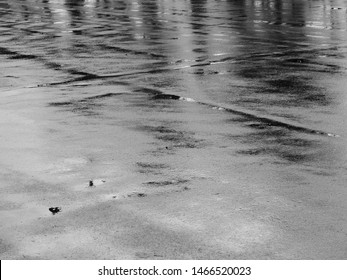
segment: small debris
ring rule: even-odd
[[[53,215],[54,215],[61,211],[61,207],[50,207],[49,209],[50,213],[51,211]]]
[[[113,195],[112,198],[116,199],[117,197],[117,195]]]
[[[138,197],[143,197],[148,196],[144,193],[140,192],[133,192],[133,193],[126,195],[129,197],[137,196]]]
[[[89,180],[89,182],[88,186],[91,187],[97,187],[106,183],[106,180],[104,179],[95,179],[93,180]]]

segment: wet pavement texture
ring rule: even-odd
[[[37,199],[28,198],[30,208],[50,202],[63,206],[64,212],[75,211],[89,203],[85,188],[80,184],[96,178],[107,178],[97,203],[105,203],[120,198],[142,197],[142,202],[130,209],[121,198],[122,211],[134,213],[137,208],[163,222],[166,232],[145,225],[146,232],[156,231],[164,240],[175,240],[177,252],[172,253],[168,247],[153,255],[148,248],[154,249],[153,240],[147,240],[147,249],[121,255],[125,258],[152,258],[157,254],[166,258],[305,258],[335,259],[347,257],[347,146],[346,111],[347,61],[347,1],[261,0],[120,1],[102,0],[0,0],[0,140],[3,193],[11,198],[3,199],[3,218],[9,223],[8,209],[23,209],[15,200],[14,192],[25,190],[38,195]],[[25,183],[27,175],[50,185],[46,188],[29,186],[13,187],[13,172],[20,173]],[[48,255],[29,247],[26,258],[87,257],[81,252],[76,255]],[[203,236],[193,241],[175,236],[178,229]],[[129,237],[118,237],[128,246],[135,241]],[[200,251],[198,242],[205,243],[211,242]],[[36,223],[35,217],[43,214],[39,211],[29,219]],[[86,227],[91,222],[86,219],[80,223]],[[185,251],[183,244],[190,242],[191,246]],[[6,257],[7,248],[0,251]],[[28,202],[22,198],[20,205]],[[95,252],[94,258],[102,258]]]

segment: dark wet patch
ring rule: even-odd
[[[203,36],[209,35],[209,33],[202,31],[198,30],[194,30],[193,33],[199,35],[205,35]],[[198,28],[202,27],[203,26],[205,25],[201,23],[199,23],[195,21],[196,22],[194,22],[191,24]]]
[[[289,140],[294,136],[290,132],[290,131],[269,126],[263,126],[261,123],[259,127],[255,124],[251,124],[253,125],[248,125],[246,126],[253,128],[251,129],[256,129],[256,131],[248,133],[249,134],[237,136],[233,136],[234,139],[240,139],[242,142],[247,143],[257,142],[272,143],[280,143],[281,145],[282,141],[283,141],[289,145],[291,144],[289,143],[300,143],[300,138],[293,138],[296,140]],[[311,142],[309,141],[309,143],[313,143]],[[301,141],[304,142],[304,140]]]
[[[168,165],[164,164],[152,163],[148,163],[138,162],[136,163],[139,167],[143,168],[160,169],[168,168]]]
[[[132,109],[137,108],[141,109],[141,111],[155,112],[159,113],[160,112],[172,112],[179,113],[180,111],[180,107],[173,104],[173,100],[169,98],[161,99],[157,99],[153,96],[137,96],[133,95],[126,106],[131,108]]]
[[[300,153],[293,151],[292,153],[288,152],[282,152],[281,157],[286,160],[290,162],[297,163],[302,163],[309,162],[315,159],[315,155],[311,154],[305,154],[303,151]]]
[[[38,85],[38,87],[55,85],[66,84],[73,82],[80,81],[95,79],[99,78],[99,76],[91,73],[89,73],[75,69],[69,69],[63,68],[60,64],[50,61],[48,61],[43,57],[31,54],[25,54],[14,51],[12,51],[6,48],[1,47],[0,50],[0,54],[4,54],[9,55],[8,59],[17,60],[25,60],[23,59],[32,60],[36,60],[39,62],[43,63],[48,68],[60,71],[66,72],[73,75],[79,75],[83,76],[76,79],[60,82],[41,85]]]
[[[72,106],[74,103],[72,102],[66,101],[68,102],[54,102],[48,103],[49,106],[58,107]]]
[[[206,53],[206,48],[202,47],[203,48],[198,47],[200,48],[196,48],[192,50],[193,52],[200,53]]]
[[[132,84],[132,83],[128,81],[112,80],[104,80],[99,82],[101,83],[99,84],[104,85],[116,85],[131,86]]]
[[[61,70],[62,68],[62,66],[58,63],[54,63],[56,62],[48,61],[50,62],[46,62],[45,64],[48,68],[56,70]]]
[[[71,108],[71,112],[76,113],[76,114],[91,117],[95,117],[99,115],[99,113],[95,111],[96,107],[100,107],[100,105],[94,104],[87,104],[77,103]]]
[[[10,49],[2,47],[0,47],[0,54],[3,55],[11,55],[15,56],[19,54],[18,53],[10,50]]]
[[[80,75],[85,77],[86,78],[91,78],[89,79],[96,78],[99,76],[91,73],[90,73],[82,71],[75,69],[67,69],[66,71],[73,75]]]
[[[257,155],[266,154],[267,152],[267,150],[263,148],[252,148],[254,149],[250,149],[240,150],[236,151],[237,154],[244,155]]]
[[[174,148],[199,148],[203,147],[205,143],[204,140],[195,138],[193,132],[185,131],[181,131],[174,128],[170,125],[166,126],[165,125],[155,126],[151,126],[143,125],[141,126],[137,126],[136,129],[146,132],[152,133],[157,140],[164,142],[163,147],[159,148],[156,152],[164,152],[170,150]]]
[[[188,135],[191,133],[178,131],[179,132],[164,134],[156,135],[155,137],[159,140],[171,143],[171,147],[190,148],[199,148],[203,144],[203,140],[195,139],[192,135]]]
[[[139,173],[149,174],[160,174],[164,168],[165,169],[169,168],[170,167],[166,164],[156,163],[150,163],[138,162],[136,163],[139,169],[138,170]]]
[[[80,30],[76,29],[71,31],[73,32],[72,33],[75,35],[82,35],[86,32],[84,30]]]
[[[239,123],[248,123],[250,122],[249,118],[241,117],[235,117],[231,118],[225,121],[228,121],[226,122]]]
[[[156,100],[167,100],[165,99],[179,100],[181,97],[177,95],[167,94],[157,94],[152,97],[152,98]]]
[[[220,73],[221,72],[219,72],[215,70],[210,70],[206,72],[208,73],[206,74],[211,75],[216,75]]]
[[[244,123],[245,127],[248,127],[254,130],[256,130],[255,132],[251,132],[246,136],[247,140],[257,138],[265,139],[281,137],[288,136],[291,134],[288,130],[281,129],[275,126],[272,126],[271,123],[257,123],[251,122],[253,123]]]
[[[188,140],[186,139],[190,136],[184,135],[184,133],[182,132],[177,132],[173,133],[169,133],[160,135],[156,135],[156,138],[163,141],[170,142],[178,143],[183,141],[184,140]]]
[[[168,125],[169,126],[165,126],[163,125],[157,126],[141,125],[142,126],[137,126],[136,128],[141,131],[149,132],[160,133],[177,133],[177,130],[176,130],[172,128]]]
[[[199,75],[203,75],[205,73],[204,69],[198,68],[200,69],[195,69],[194,72],[194,74]]]
[[[189,142],[185,141],[187,142],[182,142],[178,144],[175,145],[175,147],[181,148],[185,148],[192,149],[201,148],[205,145],[203,141],[204,140],[198,140],[192,139],[194,140]]]
[[[211,62],[206,62],[204,63],[199,63],[190,65],[191,68],[202,67],[211,65]]]
[[[74,84],[69,87],[80,88],[87,87],[91,86],[91,83],[86,83],[82,84]]]
[[[244,66],[240,66],[237,71],[237,75],[238,74],[243,77],[249,79],[262,79],[265,73],[269,72],[267,68],[263,65],[256,63],[254,63],[252,67]]]
[[[88,80],[104,80],[116,78],[121,78],[125,77],[142,75],[147,74],[154,74],[166,72],[175,70],[179,70],[178,69],[168,68],[160,68],[158,69],[150,69],[142,70],[131,72],[113,74],[105,75],[98,75],[90,73],[87,73],[76,70],[75,72],[72,68],[72,72],[73,70],[75,74],[81,74],[85,73],[84,77],[80,77],[68,80],[58,82],[54,82],[45,84],[38,85],[39,87],[43,87],[61,85],[71,84],[76,82]]]
[[[280,89],[270,87],[266,89],[257,91],[262,95],[254,98],[241,98],[234,103],[242,105],[241,106],[245,104],[249,107],[259,108],[259,104],[268,107],[275,106],[278,108],[284,107],[284,103],[287,108],[292,107],[296,108],[299,107],[306,108],[312,106],[325,106],[330,104],[331,100],[328,96],[322,92],[318,88],[314,89],[309,87],[303,87],[301,92],[300,90],[296,91],[292,88],[286,88],[282,90]],[[282,98],[264,98],[264,94],[277,95],[282,95]],[[296,119],[296,117],[292,115],[280,113],[279,117],[285,117],[289,119]]]
[[[157,79],[153,80],[152,85],[153,86],[157,88],[167,89],[171,89],[176,87],[179,86],[180,86],[180,82],[177,78],[177,76],[173,76],[163,79]],[[164,92],[163,93],[164,95]]]
[[[118,92],[120,93],[110,93],[102,94],[98,95],[85,98],[82,100],[90,100],[103,99],[111,97],[123,95],[128,93],[122,92]]]
[[[287,149],[282,146],[277,146],[274,144],[272,145],[268,143],[264,147],[245,149],[236,151],[236,154],[250,156],[262,156],[269,157],[278,158],[285,162],[287,162],[299,164],[303,164],[315,161],[319,155],[312,150],[311,153],[307,153],[307,151],[302,149]]]
[[[186,179],[175,179],[171,180],[155,181],[150,181],[143,184],[145,184],[150,186],[159,187],[174,185],[178,185],[186,183],[190,181]]]
[[[10,56],[9,59],[15,60],[26,59],[37,59],[37,56],[33,55],[19,54],[15,54],[17,55]]]
[[[284,52],[274,53],[273,55],[261,60],[256,60],[249,64],[245,64],[237,68],[235,72],[243,78],[257,79],[259,81],[264,82],[264,86],[252,95],[252,100],[245,100],[241,98],[242,103],[249,102],[259,107],[259,104],[264,105],[265,107],[274,105],[279,107],[290,106],[295,107],[324,106],[329,105],[331,100],[324,89],[318,87],[314,80],[313,76],[308,74],[313,71],[324,72],[330,72],[338,70],[338,66],[336,65],[321,62],[317,56],[320,50],[314,51],[297,51],[285,50]],[[264,94],[280,96],[280,98],[272,97],[267,98]]]
[[[137,55],[143,55],[156,58],[166,58],[166,56],[161,54],[153,53],[144,51],[140,51],[126,48],[113,46],[108,45],[104,44],[99,44],[98,47],[103,50],[111,50],[116,51],[120,53],[132,54]]]
[[[250,120],[252,120],[263,123],[265,125],[271,127],[279,127],[288,129],[290,131],[295,131],[304,133],[321,135],[330,136],[336,136],[336,135],[322,131],[304,127],[288,123],[281,121],[276,120],[269,117],[264,117],[258,116],[255,114],[248,113],[234,109],[224,108],[223,107],[224,111],[239,115]],[[211,104],[200,102],[197,103],[205,105],[212,107],[213,107]],[[263,128],[265,126],[259,126]]]
[[[250,123],[252,124],[247,124],[248,127],[262,130],[265,129],[267,129],[269,126],[269,124],[265,123]]]
[[[56,102],[52,102],[48,104],[48,106],[57,107],[61,107],[65,109],[63,110],[67,110],[80,115],[87,116],[97,116],[100,114],[94,110],[101,106],[103,106],[102,105],[94,103],[94,102],[83,99],[81,100],[72,101]]]
[[[67,69],[69,70],[63,69],[58,69],[60,70],[75,75],[84,75],[81,77],[79,77],[71,79],[58,82],[54,82],[50,83],[42,84],[37,85],[37,87],[45,87],[54,86],[71,84],[77,82],[94,80],[98,79],[102,79],[102,77],[97,75],[76,70],[72,69]]]
[[[304,95],[301,99],[301,101],[305,101],[305,103],[309,102],[311,104],[313,103],[318,104],[323,106],[324,105],[328,105],[330,104],[330,100],[329,99],[325,94],[321,93],[317,93],[311,92],[311,93]]]
[[[247,126],[256,131],[236,136],[231,136],[233,140],[239,140],[242,144],[251,145],[251,148],[243,149],[236,151],[236,154],[254,156],[268,156],[281,159],[286,162],[302,163],[315,162],[321,155],[319,147],[320,147],[320,142],[316,139],[312,139],[301,137],[290,132],[290,131],[269,126],[267,127],[261,126],[259,127],[252,124],[252,126]]]
[[[110,93],[102,94],[85,98],[71,101],[55,102],[48,103],[48,106],[57,107],[64,107],[68,110],[75,112],[84,113],[84,115],[97,115],[97,113],[93,111],[96,107],[99,107],[103,105],[101,104],[95,103],[92,101],[99,100],[110,98],[117,96],[127,94],[126,92],[121,92],[117,93]]]
[[[326,50],[322,49],[324,50],[320,50],[316,51],[315,56],[314,53],[307,53],[305,58],[302,53],[300,53],[299,57],[293,57],[282,59],[281,60],[279,64],[279,65],[284,66],[296,66],[296,67],[301,65],[305,67],[311,71],[311,70],[322,71],[327,70],[335,72],[336,71],[340,70],[341,67],[335,64],[326,63],[320,62],[322,61],[317,60],[317,55],[321,54],[326,55],[326,53],[331,53]],[[289,53],[284,53],[276,56],[278,56],[278,57],[291,55],[290,51]],[[332,50],[331,48],[330,51]]]
[[[264,90],[263,93],[268,94],[273,94],[285,96],[285,100],[277,100],[270,102],[274,105],[281,107],[285,104],[285,106],[304,107],[315,105],[324,106],[328,105],[330,101],[326,93],[322,91],[322,89],[313,85],[308,81],[302,77],[294,76],[281,79],[267,80],[266,83],[270,85],[270,88]]]
[[[290,59],[285,59],[284,62],[298,64],[306,63],[307,64],[311,63],[311,61],[307,59],[303,58],[288,58]]]
[[[319,142],[317,141],[304,139],[302,138],[284,137],[283,138],[279,138],[278,141],[281,145],[286,146],[294,147],[311,148],[317,146],[318,146]]]
[[[287,77],[271,79],[266,80],[265,82],[271,86],[281,90],[286,89],[298,94],[300,94],[304,91],[310,90],[317,89],[308,83],[303,77],[295,76],[287,76]]]
[[[137,88],[133,91],[135,92],[139,92],[155,95],[160,95],[164,94],[161,90],[150,88],[140,87],[142,88]]]

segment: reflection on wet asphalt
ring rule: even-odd
[[[328,214],[322,218],[327,227],[335,225],[334,221],[340,219],[340,232],[347,232],[345,197],[345,183],[347,172],[346,142],[347,132],[345,124],[347,100],[345,96],[347,64],[347,2],[342,0],[327,1],[271,0],[178,1],[74,0],[24,0],[20,1],[0,0],[0,59],[2,66],[0,74],[0,108],[24,108],[33,103],[37,111],[27,116],[48,122],[38,136],[47,147],[47,152],[64,157],[69,151],[90,159],[106,170],[114,160],[122,161],[142,190],[153,192],[167,188],[185,190],[202,185],[210,179],[210,187],[221,185],[218,189],[233,188],[225,182],[236,181],[247,184],[272,185],[271,194],[295,203],[302,196],[307,198],[307,207],[317,210],[314,202],[325,201]],[[299,209],[281,209],[284,212],[299,213]],[[336,243],[347,239],[335,235]],[[334,255],[326,249],[329,259]],[[332,215],[336,218],[330,224],[329,219]],[[110,168],[107,176],[114,176]],[[66,153],[57,151],[65,147]],[[331,187],[331,194],[325,190]]]

